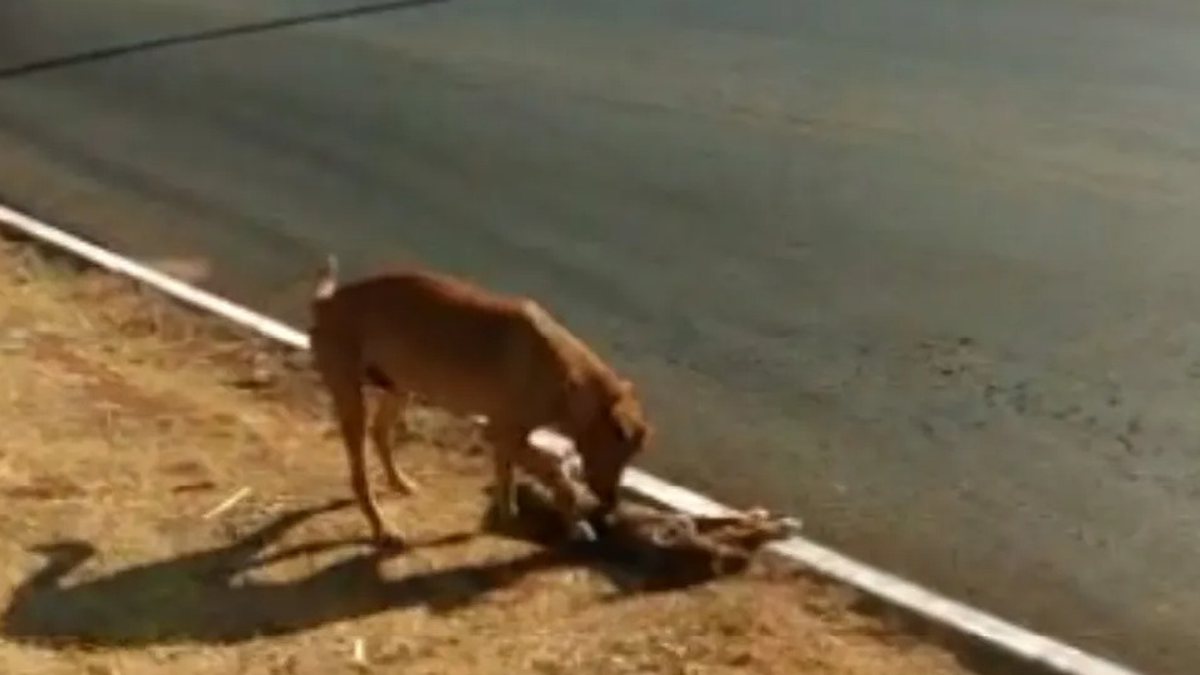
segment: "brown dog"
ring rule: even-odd
[[[531,447],[527,437],[537,428],[550,427],[573,439],[583,462],[584,480],[606,514],[614,508],[623,470],[646,443],[650,430],[631,384],[622,379],[591,350],[530,299],[496,294],[444,275],[420,271],[409,271],[373,277],[338,287],[335,261],[330,258],[317,286],[312,305],[311,346],[316,367],[330,392],[348,455],[352,488],[378,542],[397,538],[383,523],[364,471],[364,446],[366,430],[365,385],[386,389],[371,426],[374,445],[393,489],[411,493],[415,484],[394,466],[390,436],[399,419],[404,397],[412,396],[455,413],[481,415],[488,420],[484,432],[494,449],[496,512],[505,519],[515,514],[514,465],[532,474],[554,491],[557,508],[577,534],[591,533],[584,520],[583,498],[558,455]]]

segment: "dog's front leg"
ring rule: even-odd
[[[513,459],[514,452],[523,442],[522,432],[509,430],[495,425],[488,425],[484,431],[484,436],[490,443],[493,456],[494,482],[492,496],[493,510],[500,523],[510,521],[516,517],[518,511]]]
[[[555,501],[555,507],[563,521],[571,538],[576,540],[593,541],[597,538],[596,532],[584,516],[588,509],[587,499],[582,488],[571,476],[571,463],[568,457],[548,449],[538,447],[527,442],[522,442],[517,458],[521,467],[530,473],[551,490]]]

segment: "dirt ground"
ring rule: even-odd
[[[977,672],[978,659],[958,657],[947,640],[880,611],[865,613],[855,595],[799,572],[758,565],[740,575],[677,587],[633,565],[589,558],[483,527],[487,465],[467,425],[417,410],[400,461],[424,488],[416,497],[384,497],[384,511],[413,543],[404,551],[378,552],[362,541],[366,525],[348,497],[342,452],[302,355],[292,355],[112,277],[49,258],[25,243],[0,240],[0,640],[0,673],[336,673],[340,672],[469,673],[729,673],[930,675]],[[214,506],[246,488],[249,495],[217,517],[205,517]]]

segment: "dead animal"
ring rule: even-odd
[[[800,532],[800,522],[793,518],[773,515],[762,508],[709,516],[682,514],[629,503],[608,518],[605,539],[610,545],[624,545],[630,550],[650,551],[654,555],[669,561],[668,567],[680,570],[689,565],[709,569],[700,571],[716,575],[739,571],[749,563],[753,555],[765,544],[790,537]]]

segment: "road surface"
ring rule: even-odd
[[[331,249],[359,270],[389,260],[419,260],[541,299],[639,381],[662,430],[647,467],[739,503],[764,502],[796,511],[816,538],[1027,625],[1154,672],[1195,673],[1200,662],[1200,144],[1200,13],[1186,2],[1114,0],[691,0],[351,2],[347,0],[7,0],[0,9],[0,198],[297,321],[315,265]]]

